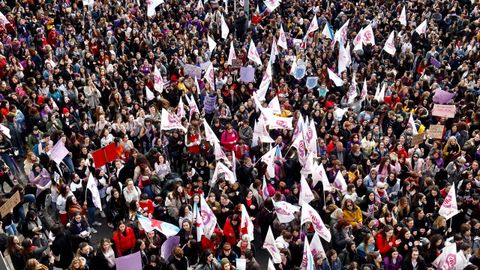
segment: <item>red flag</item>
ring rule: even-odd
[[[93,152],[92,151],[92,155],[94,162],[95,168],[97,169],[101,167],[107,163],[107,162],[104,149],[101,148],[97,150]]]
[[[114,161],[118,158],[118,155],[116,143],[111,143],[103,148],[105,152],[106,162],[107,163]]]

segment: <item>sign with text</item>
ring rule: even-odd
[[[424,134],[422,133],[423,134],[419,134],[412,136],[412,138],[411,145],[413,146],[414,145],[418,145],[422,143],[423,143],[424,138]]]
[[[12,210],[21,200],[19,192],[17,191],[14,195],[5,202],[0,208],[0,213],[2,218],[9,214]]]
[[[436,139],[442,139],[443,137],[444,125],[431,125],[429,129],[429,133],[431,137],[431,138]]]
[[[434,104],[434,106],[432,110],[432,115],[435,116],[448,118],[452,118],[454,117],[456,112],[456,108],[455,105],[446,105]]]

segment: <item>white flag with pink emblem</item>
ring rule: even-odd
[[[275,210],[278,220],[282,223],[288,223],[295,219],[296,218],[295,213],[300,211],[300,207],[296,206],[284,201],[277,201],[279,202],[274,202]]]
[[[159,92],[161,93],[163,92],[164,84],[163,78],[160,72],[157,67],[158,66],[155,66],[154,71],[154,89]]]
[[[262,79],[261,83],[258,90],[256,91],[255,96],[259,99],[257,100],[261,101],[265,100],[265,96],[268,90],[273,77],[272,74],[272,70],[271,63],[270,61],[267,65],[267,67]]]
[[[196,103],[193,94],[190,98],[187,94],[185,97],[186,98],[189,109],[190,109],[189,114],[190,118],[194,113],[200,113],[199,109]],[[196,82],[196,77],[195,80]]]
[[[262,62],[258,53],[258,51],[254,42],[253,43],[253,39],[251,39],[250,42],[250,44],[248,52],[248,59],[254,62],[258,65],[262,65]]]
[[[364,30],[362,34],[364,35],[362,37],[363,45],[367,45],[370,44],[373,46],[375,45],[375,41],[374,34],[371,24],[369,24]]]
[[[317,16],[316,13],[311,23],[310,24],[306,34],[307,37],[309,33],[316,31],[319,29]]]
[[[180,120],[181,119],[186,116],[186,113],[184,103],[182,98],[180,96],[179,104],[178,102],[177,109],[177,116]]]
[[[269,108],[271,108],[273,113],[276,114],[280,114],[282,113],[281,108],[279,101],[278,96],[276,96],[269,102],[268,107]]]
[[[302,225],[307,222],[311,222],[315,230],[319,235],[321,237],[327,241],[328,242],[332,241],[331,240],[331,235],[330,231],[325,225],[318,212],[311,206],[307,203],[303,203],[302,207],[301,218],[301,225]]]
[[[337,87],[343,86],[344,82],[340,77],[328,68],[327,69],[328,75],[330,80],[332,80]]]
[[[205,227],[204,225],[202,216],[200,212],[200,209],[197,202],[194,203],[193,212],[193,218],[195,222],[196,231],[197,235],[197,242],[200,242],[203,235],[205,235]]]
[[[267,8],[267,11],[271,13],[272,12],[278,7],[280,6],[280,1],[278,0],[264,0],[264,3]]]
[[[348,38],[347,33],[348,35],[348,30],[349,20],[347,20],[338,31],[335,32],[335,34],[333,44],[334,45],[337,40],[343,44],[344,44],[347,42]]]
[[[215,89],[215,75],[214,73],[215,71],[212,63],[210,61],[210,63],[206,70],[204,77],[208,83],[209,83],[212,90]]]
[[[269,191],[268,190],[268,186],[267,184],[265,175],[263,176],[262,189],[262,198],[265,200],[270,197]]]
[[[147,16],[150,17],[154,16],[155,14],[155,8],[159,5],[165,2],[163,1],[165,0],[147,0]]]
[[[149,86],[145,86],[146,97],[147,101],[150,101],[154,99],[155,97],[154,93],[147,87]]]
[[[276,60],[276,56],[279,54],[277,44],[275,37],[273,37],[273,39],[271,49],[269,62],[271,63],[275,63]]]
[[[270,226],[269,227],[263,246],[264,250],[265,249],[269,252],[273,259],[274,263],[280,263],[281,261],[280,251],[276,245],[274,236]]]
[[[413,115],[411,112],[409,118],[408,123],[412,129],[412,133],[413,135],[417,135],[418,133],[413,117]]]
[[[301,265],[300,265],[302,269],[309,270],[314,270],[315,268],[314,258],[309,244],[308,239],[306,236],[304,242],[304,247],[302,261]]]
[[[185,132],[186,132],[186,129],[177,118],[166,110],[164,109],[162,109],[161,122],[161,130],[168,130],[179,129]]]
[[[345,48],[342,43],[339,44],[338,63],[338,74],[341,74],[342,72],[347,70],[348,64],[348,57],[347,52]]]
[[[233,59],[237,59],[235,52],[234,45],[233,46],[233,42],[232,40],[230,44],[229,55],[227,60],[227,64],[230,65],[234,64],[233,63]]]
[[[326,254],[322,244],[320,238],[318,234],[314,234],[314,235],[310,244],[310,248],[313,256],[314,258],[318,256],[323,257],[321,258],[326,258]]]
[[[269,117],[269,119],[267,119],[267,125],[269,125],[269,129],[289,129],[289,130],[293,129],[292,122],[293,122],[293,118],[291,117],[282,117],[274,115],[273,117]]]
[[[317,145],[317,140],[318,138],[316,129],[314,121],[312,119],[309,124],[304,131],[304,135],[306,147],[308,151],[316,155],[318,154]]]
[[[396,50],[395,46],[394,35],[395,35],[394,31],[392,31],[389,36],[386,42],[385,43],[383,50],[393,56],[394,55],[395,55]]]
[[[334,187],[339,190],[343,193],[345,193],[347,190],[347,185],[344,176],[343,176],[341,171],[338,171],[333,184],[334,184]]]
[[[282,24],[280,27],[278,41],[277,45],[281,47],[286,50],[287,50],[287,42],[286,35],[284,31]]]
[[[214,152],[215,160],[218,161],[223,160],[227,166],[231,166],[232,165],[228,159],[226,155],[222,149],[222,148],[219,142],[214,142]]]
[[[310,202],[314,199],[314,195],[304,176],[302,174],[301,176],[300,185],[299,204],[302,205],[307,204]]]
[[[249,237],[249,241],[253,241],[254,239],[254,226],[252,220],[251,220],[249,215],[244,204],[241,205],[242,210],[241,217],[241,227],[240,225],[241,230],[246,230]]]
[[[450,189],[439,210],[439,215],[444,216],[447,220],[459,213],[457,202],[455,189],[455,185],[452,185]]]
[[[361,98],[363,99],[367,97],[368,93],[368,89],[366,79],[364,79],[364,81],[361,93]]]
[[[202,217],[204,232],[204,236],[205,234],[206,238],[210,239],[212,235],[213,234],[217,223],[217,219],[215,215],[207,203],[204,197],[200,195],[200,213]]]
[[[299,133],[299,135],[297,135],[294,141],[291,146],[295,148],[297,150],[297,154],[299,161],[300,162],[302,166],[304,166],[306,161],[307,156],[306,151],[305,142],[302,133]],[[298,127],[298,122],[297,125]]]
[[[315,163],[313,171],[314,171],[312,175],[313,184],[314,188],[318,182],[321,182],[323,186],[323,190],[326,191],[331,191],[332,187],[328,179],[326,172],[324,168],[323,163],[320,163],[320,165],[318,165]]]
[[[432,264],[439,270],[454,270],[458,268],[456,268],[457,260],[457,248],[455,243],[452,243],[447,245],[442,249],[442,253],[436,258]]]
[[[223,178],[227,181],[232,184],[236,182],[234,173],[225,165],[220,161],[217,161],[216,163],[216,167],[211,180],[210,183],[210,185],[214,185],[221,174],[223,174]]]

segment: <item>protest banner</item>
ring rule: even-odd
[[[92,157],[94,161],[94,165],[96,169],[97,169],[108,163],[113,161],[117,159],[118,155],[116,145],[115,143],[111,143],[111,144],[99,149],[92,152]]]
[[[241,67],[240,70],[240,81],[247,83],[251,82],[255,82],[255,68],[251,67]]]
[[[201,78],[202,76],[202,68],[194,65],[188,64],[187,63],[184,67],[184,71],[185,75],[189,76],[193,78]]]
[[[435,116],[448,118],[452,118],[454,117],[456,112],[456,108],[455,105],[446,105],[434,104],[434,106],[432,110],[432,115]]]
[[[21,200],[19,192],[17,190],[14,195],[5,202],[0,208],[0,213],[2,218],[9,214],[11,211]]]
[[[116,258],[115,257],[116,269],[119,270],[141,270],[142,268],[142,261],[140,251],[137,252],[129,255],[128,255]]]
[[[434,139],[442,139],[443,137],[444,125],[431,125],[429,129],[429,135]]]

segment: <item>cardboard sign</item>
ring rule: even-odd
[[[454,117],[456,112],[456,108],[455,105],[446,105],[434,104],[434,106],[432,110],[432,115],[435,116],[448,118],[452,118]]]
[[[444,125],[431,125],[429,129],[429,135],[434,139],[442,139],[443,137]]]
[[[232,62],[232,68],[235,69],[240,69],[243,65],[243,60],[241,59],[233,59]]]
[[[412,136],[412,138],[411,145],[413,146],[414,145],[418,145],[422,143],[423,143],[424,138],[424,134],[422,133],[423,134],[419,134]]]
[[[0,213],[2,217],[2,218],[9,214],[14,207],[21,201],[19,192],[17,191],[14,195],[5,202],[0,208]]]

